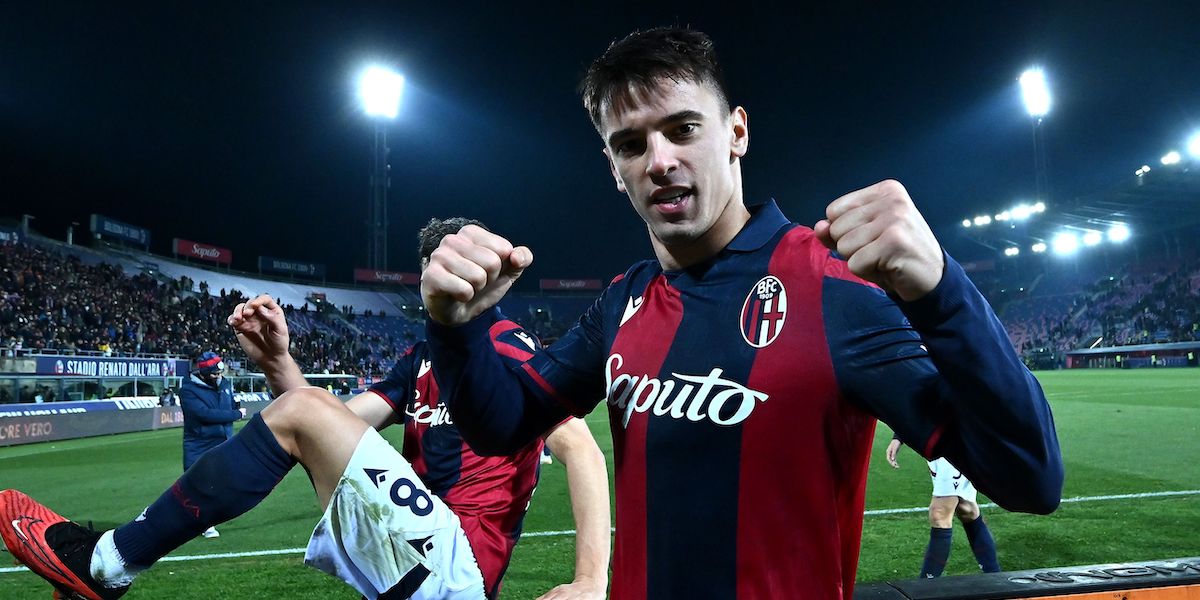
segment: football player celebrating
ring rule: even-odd
[[[537,481],[542,442],[538,437],[500,457],[479,456],[466,446],[441,402],[426,343],[419,342],[399,360],[387,378],[345,404],[324,389],[309,386],[288,351],[289,337],[283,310],[267,295],[237,306],[228,319],[249,357],[263,370],[272,391],[280,395],[230,441],[206,453],[134,521],[102,533],[71,523],[17,490],[0,491],[0,516],[16,528],[0,528],[4,541],[14,556],[69,597],[109,600],[123,596],[136,575],[207,528],[243,514],[261,502],[298,461],[308,471],[324,513],[313,532],[304,562],[344,580],[369,599],[495,599]],[[604,458],[581,419],[563,419],[545,433],[545,442],[566,467],[577,530],[575,580],[548,591],[543,600],[603,599],[607,585],[610,527],[607,474]],[[494,350],[517,366],[539,348],[537,341],[509,320],[495,321],[490,334]],[[419,233],[422,266],[442,238],[474,220],[433,221]],[[402,456],[376,430],[401,421],[406,429]]]
[[[730,103],[710,39],[698,31],[661,27],[616,41],[590,67],[581,87],[585,106],[602,140],[613,180],[645,223],[656,258],[628,269],[557,343],[513,369],[493,349],[488,333],[500,317],[493,307],[534,259],[530,249],[475,226],[445,238],[423,274],[422,291],[429,314],[428,337],[444,399],[466,439],[479,451],[505,455],[569,415],[583,416],[605,398],[613,431],[617,499],[612,594],[622,600],[652,598],[851,598],[860,544],[867,468],[876,418],[884,420],[925,457],[947,456],[993,499],[1010,510],[1049,513],[1059,504],[1064,471],[1051,412],[1038,383],[1017,357],[998,319],[957,263],[943,251],[903,185],[887,180],[835,199],[813,229],[789,222],[773,201],[749,207],[743,197],[741,164],[750,140],[747,111]]]

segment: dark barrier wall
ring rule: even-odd
[[[856,586],[855,600],[967,600],[1040,599],[1086,600],[1128,597],[1140,600],[1170,600],[1200,598],[1200,557],[1132,563],[1038,569],[1034,570],[899,581]],[[1103,592],[1131,592],[1114,595]]]
[[[159,429],[183,426],[183,413],[178,406],[158,407],[154,398],[127,398],[111,401],[41,404],[7,405],[0,414],[0,446],[7,446]],[[269,403],[263,394],[238,394],[241,404],[249,416],[260,411]],[[99,405],[109,405],[103,409]]]

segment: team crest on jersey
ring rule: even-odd
[[[787,309],[787,296],[782,282],[774,275],[767,275],[758,281],[748,294],[743,305],[740,317],[740,326],[744,340],[753,347],[762,348],[772,343],[781,332],[785,321]]]

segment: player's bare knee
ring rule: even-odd
[[[313,387],[303,387],[291,390],[281,395],[261,412],[266,424],[290,453],[294,449],[287,443],[311,428],[317,427],[334,413],[347,411],[342,402],[324,389]]]
[[[959,502],[955,510],[956,517],[965,522],[975,521],[980,515],[980,509],[976,503],[964,500]]]
[[[951,527],[956,509],[955,505],[958,499],[955,497],[934,497],[931,502],[929,510],[929,520],[931,527],[942,528],[947,528]]]

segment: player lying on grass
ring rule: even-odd
[[[277,398],[229,441],[207,453],[135,520],[102,534],[69,522],[14,489],[0,492],[3,540],[15,557],[70,597],[107,600],[122,596],[138,573],[208,528],[245,513],[263,500],[297,461],[306,468],[324,512],[312,535],[304,562],[344,580],[369,599],[496,598],[537,479],[543,441],[535,439],[500,458],[482,457],[467,449],[439,398],[426,344],[420,341],[398,363],[385,380],[345,403],[320,388],[309,387],[288,352],[288,333],[283,311],[268,295],[237,306],[229,320],[249,357],[262,369]],[[603,598],[607,584],[610,526],[607,475],[603,457],[582,420],[565,418],[547,433],[544,441],[566,466],[577,531],[576,579],[545,594],[546,600]],[[510,321],[497,321],[490,333],[496,350],[517,365],[539,348],[536,340]],[[432,221],[420,234],[423,265],[444,234],[456,232],[467,220]],[[406,431],[403,456],[391,447],[375,430],[403,421]]]
[[[1001,568],[998,561],[995,542],[976,501],[977,493],[971,481],[947,460],[940,457],[928,463],[933,486],[931,502],[929,507],[930,537],[919,576],[923,578],[941,577],[951,553],[954,516],[958,517],[967,533],[969,544],[982,571],[987,572],[999,572]],[[889,465],[896,469],[900,468],[897,457],[902,442],[895,436],[885,450],[885,457]]]
[[[744,202],[741,165],[750,141],[747,111],[730,104],[710,40],[699,31],[665,28],[629,34],[592,63],[581,88],[614,180],[645,224],[656,259],[632,265],[556,344],[514,368],[494,349],[488,333],[500,317],[493,308],[533,259],[531,250],[477,227],[445,238],[421,278],[434,366],[452,416],[476,451],[504,454],[521,447],[569,414],[584,416],[605,398],[613,433],[617,497],[612,596],[624,600],[672,598],[852,598],[861,534],[867,469],[876,417],[885,421],[924,456],[950,458],[988,495],[1007,509],[1046,513],[1060,502],[1063,468],[1051,412],[1037,381],[1020,361],[996,316],[957,263],[945,254],[903,185],[888,180],[833,200],[813,229],[790,222],[773,201],[750,207]]]

